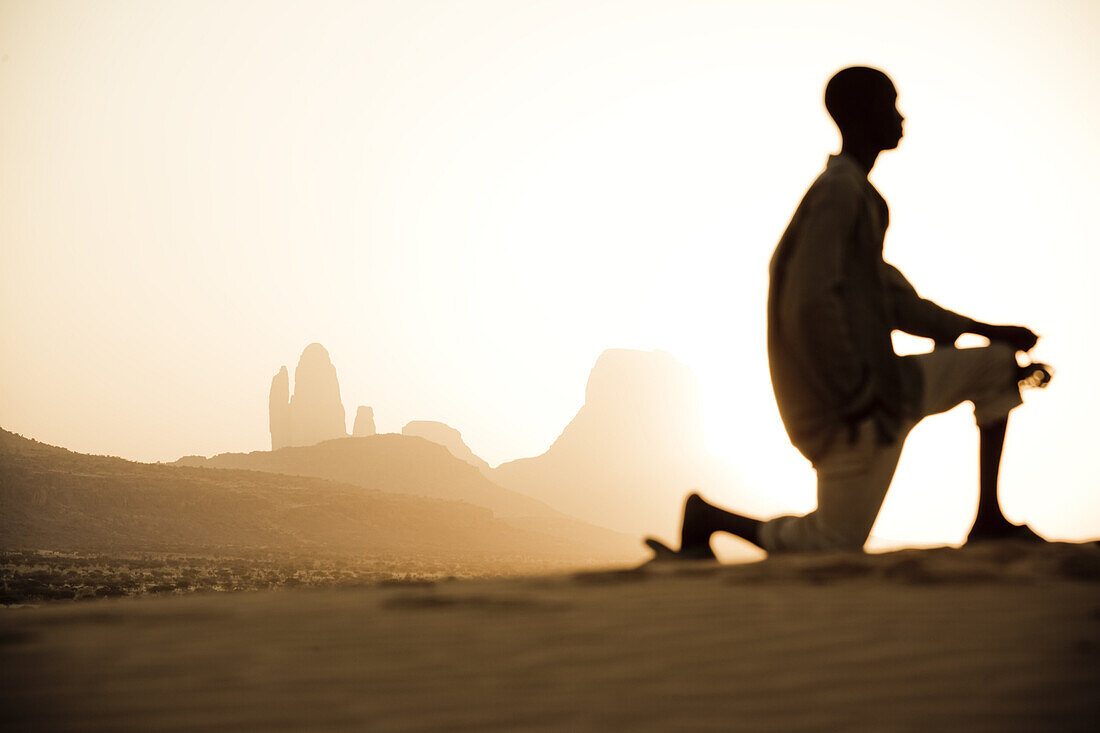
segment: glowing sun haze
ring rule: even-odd
[[[794,207],[839,140],[821,102],[824,83],[838,68],[857,63],[880,67],[895,79],[906,124],[900,148],[882,155],[871,178],[892,206],[886,254],[928,298],[978,319],[1028,325],[1044,336],[1035,355],[1059,369],[1052,389],[1031,395],[1010,422],[1002,479],[1006,514],[1055,537],[1100,535],[1100,494],[1094,442],[1100,399],[1095,205],[1100,198],[1099,5],[1095,3],[671,2],[60,2],[0,3],[0,426],[70,449],[147,460],[268,448],[267,391],[272,375],[317,340],[332,354],[350,421],[356,404],[372,405],[381,432],[418,418],[447,422],[490,464],[543,452],[581,405],[588,370],[606,347],[661,348],[692,367],[703,385],[709,447],[730,459],[747,483],[771,491],[796,511],[813,507],[813,474],[783,434],[768,378],[764,334],[768,259]],[[968,407],[926,421],[912,434],[875,534],[884,541],[952,542],[961,540],[977,502],[977,436]]]

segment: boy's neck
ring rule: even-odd
[[[852,141],[844,140],[842,144],[841,154],[852,158],[866,174],[869,174],[874,165],[881,150],[872,145],[862,144],[857,141]]]

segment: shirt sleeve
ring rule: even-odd
[[[801,240],[794,275],[788,282],[790,287],[799,289],[798,312],[794,322],[800,325],[798,339],[802,342],[806,359],[813,363],[813,371],[822,381],[823,391],[834,399],[840,414],[848,419],[868,414],[877,402],[870,368],[852,336],[845,291],[848,286],[848,260],[853,254],[853,234],[863,202],[860,191],[842,181],[830,181],[828,185],[821,186],[809,203],[801,231]]]
[[[971,319],[941,307],[929,300],[920,297],[915,289],[897,268],[884,261],[882,265],[882,278],[887,290],[888,300],[892,310],[894,328],[916,336],[931,338],[937,341],[948,341],[953,342],[975,322]]]

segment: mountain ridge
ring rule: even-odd
[[[486,473],[497,484],[540,500],[569,515],[590,522],[596,521],[617,531],[674,536],[678,530],[682,503],[689,491],[697,490],[726,498],[737,496],[739,510],[762,515],[775,512],[773,507],[743,486],[730,465],[707,450],[703,436],[703,410],[700,386],[690,368],[665,352],[610,348],[600,354],[590,372],[585,389],[584,403],[550,446],[540,455],[504,462]]]
[[[543,502],[495,484],[476,467],[456,456],[445,445],[420,436],[382,433],[370,436],[337,438],[306,446],[287,446],[274,451],[254,451],[247,453],[224,453],[205,458],[194,456],[184,457],[170,465],[253,470],[292,475],[313,476],[396,493],[462,500],[488,508],[500,516],[511,517],[535,516],[546,517],[567,516]]]
[[[29,439],[0,428],[0,547],[7,549],[48,549],[61,551],[152,552],[193,552],[262,551],[427,556],[445,558],[524,557],[583,563],[614,560],[629,555],[630,539],[592,527],[568,537],[522,526],[522,522],[497,518],[490,509],[467,502],[391,493],[321,478],[245,470],[138,463],[115,457],[85,455]]]

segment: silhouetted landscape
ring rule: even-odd
[[[606,351],[593,369],[583,408],[545,455],[492,468],[469,449],[458,430],[433,420],[410,420],[399,434],[376,434],[370,407],[357,410],[355,437],[347,437],[336,371],[324,347],[315,343],[304,350],[295,373],[293,396],[285,367],[273,379],[270,404],[271,451],[183,457],[171,464],[143,464],[110,457],[83,455],[4,432],[0,434],[0,541],[5,554],[4,603],[209,588],[242,589],[432,577],[501,574],[635,562],[645,556],[636,536],[604,528],[599,522],[636,530],[675,519],[675,509],[686,487],[735,481],[731,471],[702,448],[698,388],[689,370],[666,354],[621,350]]]
[[[1095,733],[1100,730],[1100,502],[1093,444],[1099,402],[1095,228],[1100,3],[1083,0],[780,3],[593,0],[437,2],[176,2],[3,0],[0,12],[0,733],[389,732]]]
[[[212,468],[140,463],[114,458],[84,455],[17,436],[0,430],[0,544],[5,554],[4,602],[79,597],[89,583],[76,577],[91,553],[101,558],[97,565],[132,565],[136,558],[156,555],[155,568],[165,568],[168,556],[196,558],[215,577],[219,560],[226,569],[252,564],[261,569],[278,568],[276,584],[292,579],[298,571],[355,567],[354,580],[517,572],[605,564],[638,556],[635,540],[561,516],[537,502],[499,488],[444,449],[423,439],[392,435],[331,440],[317,446],[211,459]],[[53,565],[67,577],[70,593],[18,580],[42,565]],[[233,572],[238,579],[222,585],[228,589],[264,587],[266,582],[246,579],[250,572]],[[129,584],[128,594],[179,581],[161,574],[147,582]],[[199,581],[189,586],[202,589],[216,583]]]
[[[292,397],[285,367],[274,378],[269,405],[273,451],[183,457],[171,464],[143,464],[110,457],[84,455],[0,432],[0,538],[5,555],[4,603],[210,588],[236,589],[540,571],[637,561],[645,556],[635,534],[621,534],[598,523],[638,530],[672,521],[687,486],[731,484],[733,472],[703,449],[698,388],[689,370],[664,353],[623,350],[606,351],[594,367],[582,409],[546,454],[492,468],[469,449],[458,430],[433,420],[409,421],[400,434],[376,434],[369,406],[357,410],[357,437],[345,437],[338,379],[326,350],[317,343],[305,348],[296,371]],[[80,577],[81,568],[94,568],[91,581]],[[173,566],[187,567],[190,579],[178,576]]]

